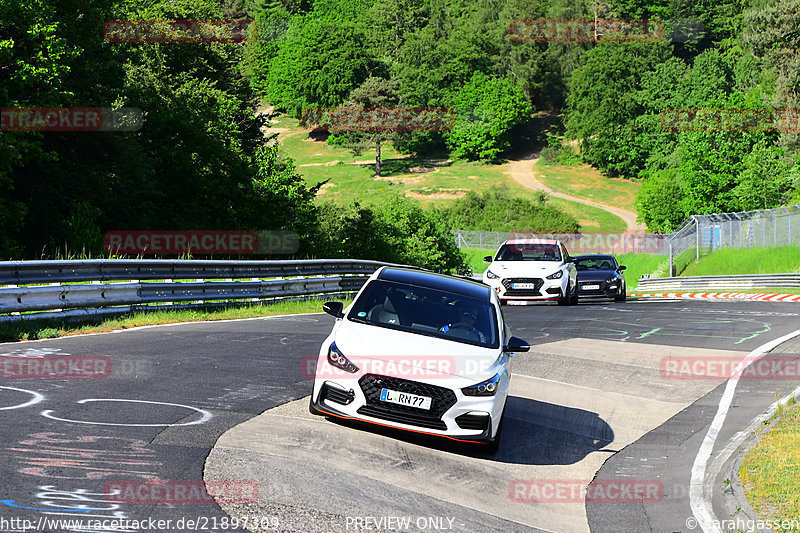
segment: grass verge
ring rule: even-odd
[[[800,294],[800,289],[794,288],[769,288],[767,289],[733,289],[729,290],[713,289],[672,290],[668,291],[661,290],[657,291],[641,289],[643,294],[679,293],[703,293],[716,294],[729,293],[752,294]]]
[[[322,303],[332,298],[321,298],[312,300],[296,301],[283,301],[274,303],[216,308],[149,311],[139,311],[115,317],[91,320],[72,321],[54,320],[31,320],[20,323],[0,324],[0,341],[5,342],[41,339],[83,334],[108,332],[142,326],[185,322],[226,320],[272,316],[276,315],[320,312]],[[348,299],[344,305],[350,304]]]
[[[465,248],[460,251],[466,256],[467,264],[471,267],[473,272],[482,274],[488,268],[489,263],[483,261],[484,256],[493,256],[497,250],[496,248],[491,249]]]
[[[800,409],[794,407],[778,413],[780,418],[748,453],[740,467],[739,473],[748,500],[762,520],[790,520],[800,518]]]
[[[791,273],[800,272],[800,246],[786,246],[774,248],[746,248],[742,249],[728,248],[720,249],[702,257],[698,260],[693,259],[695,251],[691,250],[691,260],[680,275],[685,276],[752,274]]]
[[[615,257],[620,265],[625,265],[626,269],[624,275],[626,282],[627,292],[630,293],[637,291],[638,281],[642,275],[647,274],[652,275],[662,268],[666,272],[668,269],[668,255],[659,255],[639,253],[616,254]]]

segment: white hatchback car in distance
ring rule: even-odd
[[[483,282],[494,289],[502,305],[512,302],[537,301],[557,301],[559,305],[575,305],[578,301],[577,278],[577,269],[572,262],[565,246],[559,240],[545,239],[514,239],[503,242],[494,257],[486,256],[484,260],[491,263],[483,275]]]

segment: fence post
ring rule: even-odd
[[[673,246],[671,240],[667,239],[666,239],[669,246],[669,273],[668,277],[673,277],[675,272],[674,268],[673,259]]]
[[[737,231],[739,238],[739,246],[738,246],[741,250],[742,246],[742,234],[741,236],[742,230],[742,222],[740,217],[735,213],[733,213],[735,217],[736,217],[738,222],[737,227]]]
[[[700,260],[699,259],[700,237],[699,221],[699,217],[697,216],[692,216],[695,221],[696,243],[696,259]]]
[[[773,247],[777,247],[777,216],[771,209],[770,211],[771,216],[772,214],[773,220]]]

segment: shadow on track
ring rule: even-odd
[[[358,430],[389,436],[398,440],[460,455],[504,463],[535,465],[563,465],[577,463],[593,452],[600,451],[614,440],[614,432],[606,422],[593,412],[510,395],[506,405],[503,434],[498,451],[494,454],[486,453],[482,445],[461,443],[442,438],[433,437],[359,422],[328,418],[331,422]]]

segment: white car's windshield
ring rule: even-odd
[[[562,257],[558,244],[504,244],[498,251],[495,260],[500,261],[562,261]]]
[[[354,303],[348,315],[349,320],[363,323],[492,348],[499,346],[497,321],[493,306],[488,302],[454,293],[399,283],[377,280],[369,284]]]

